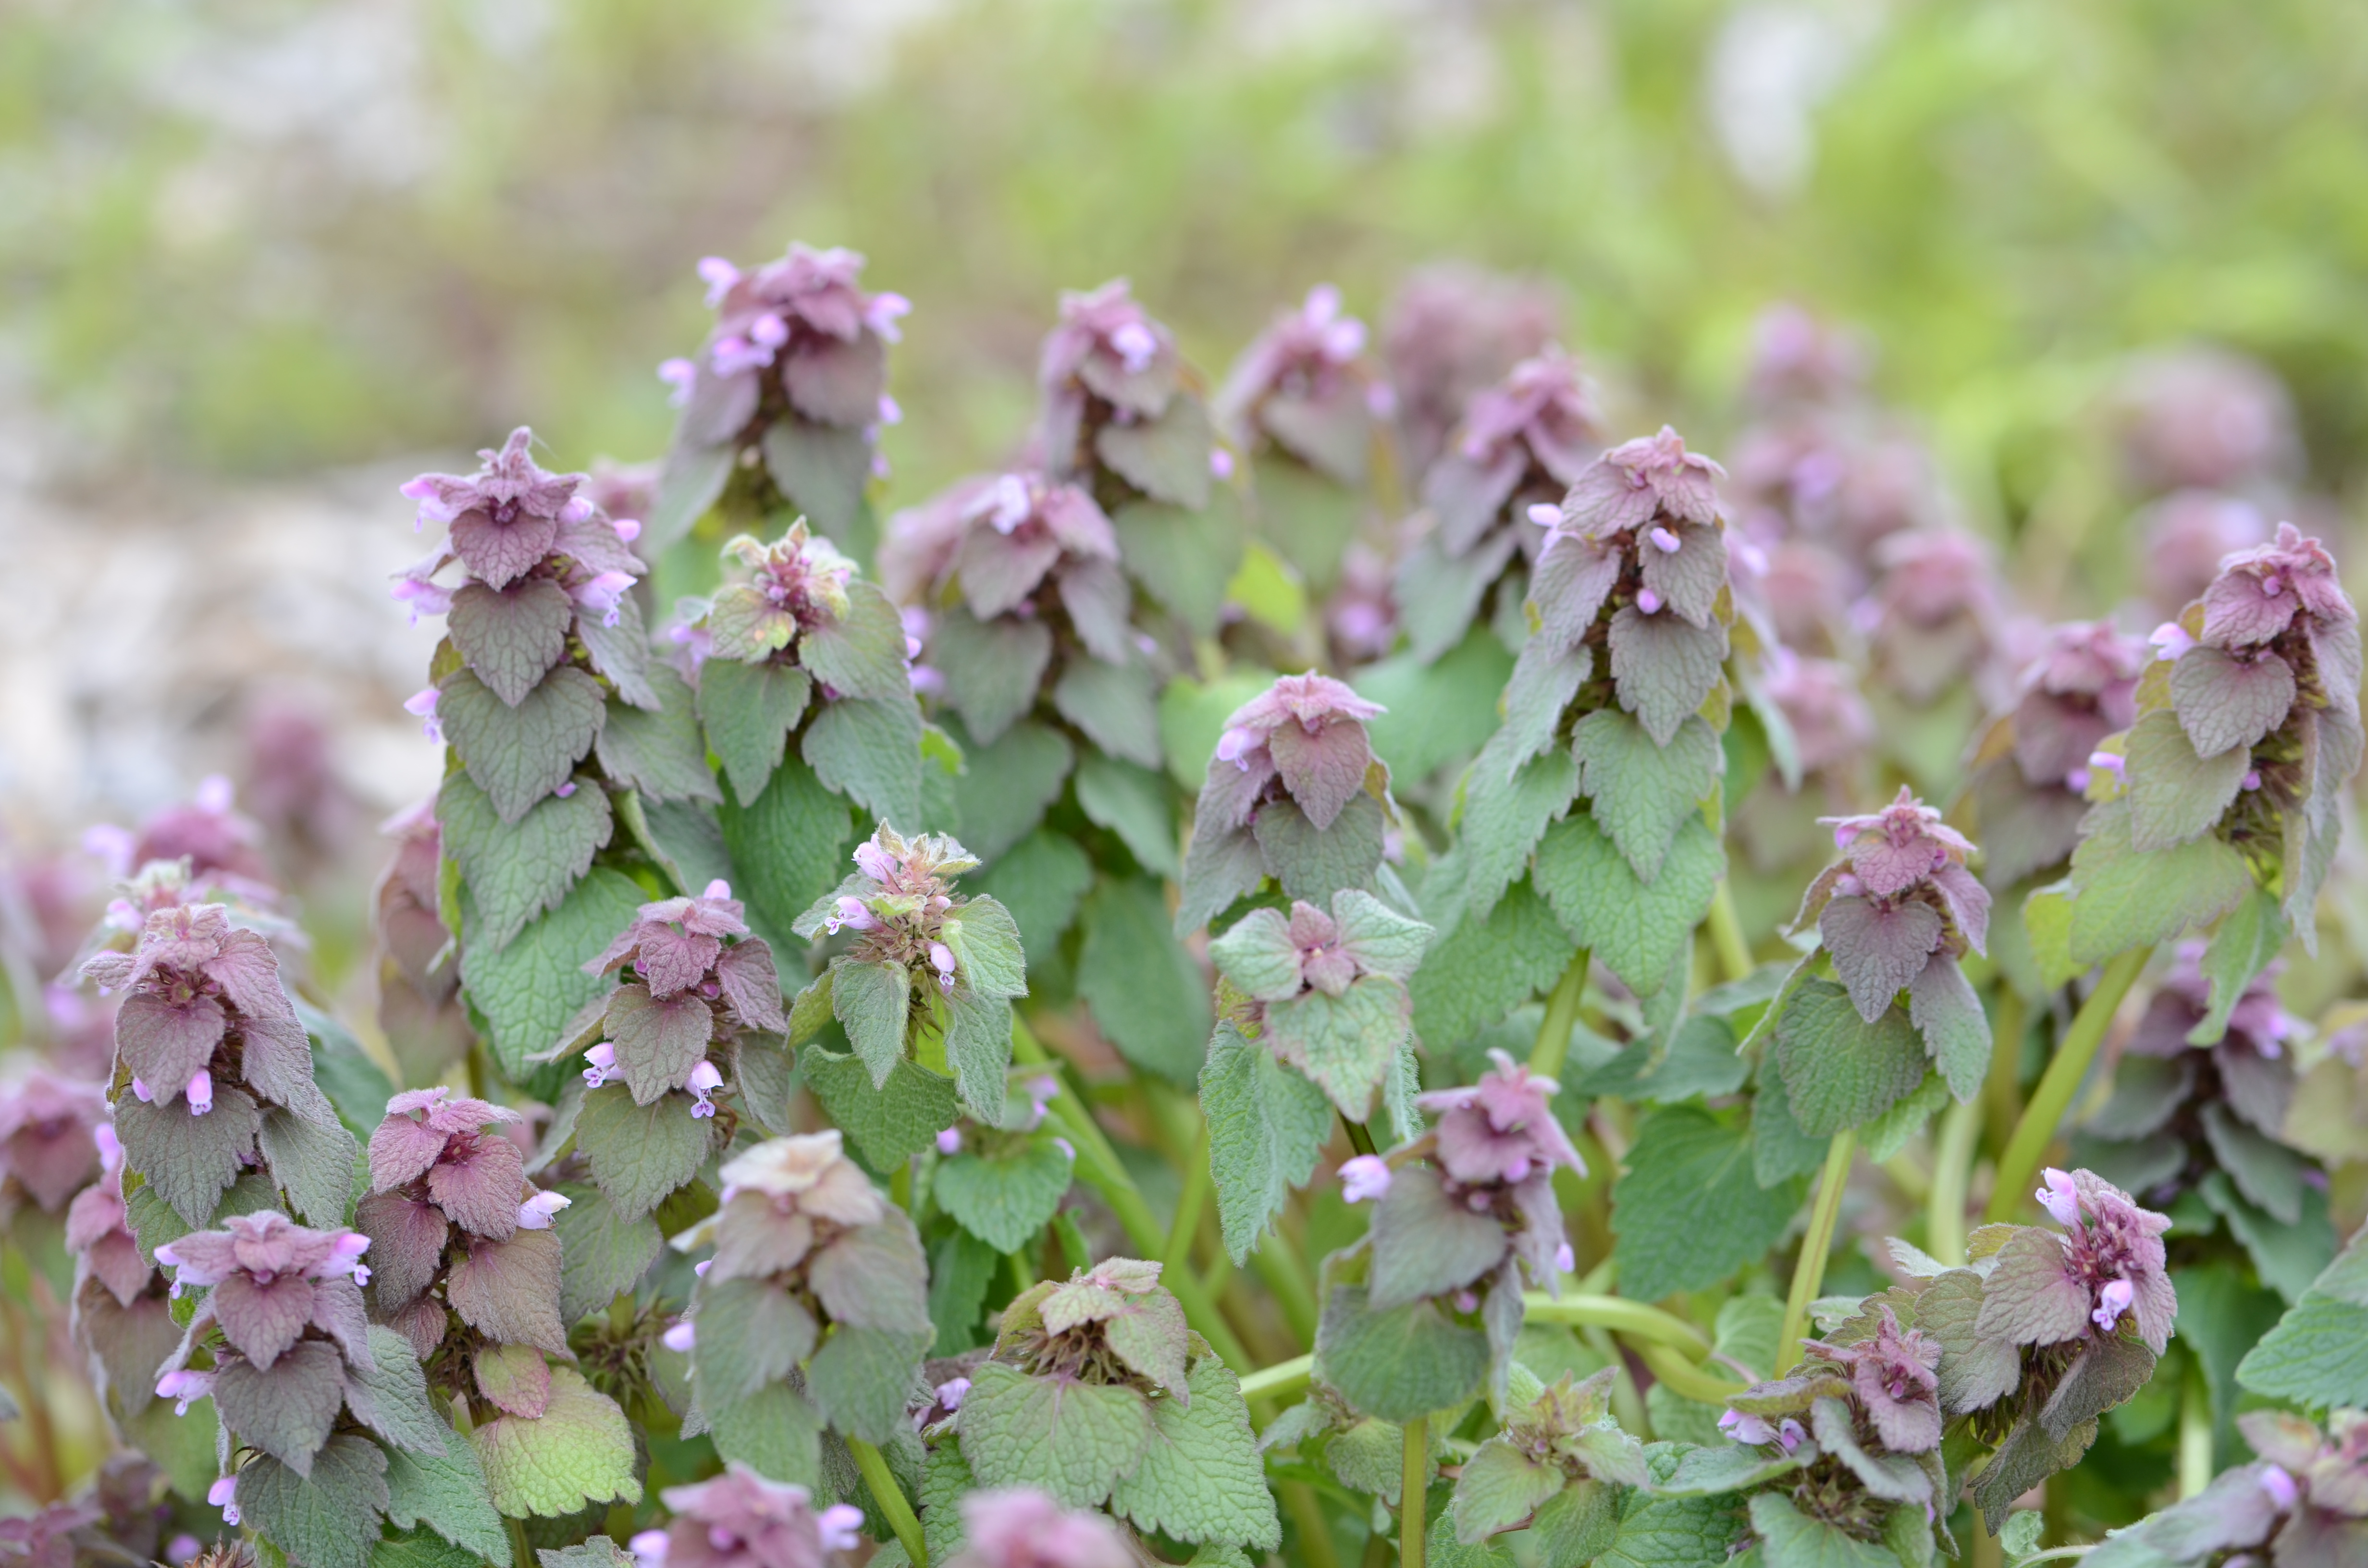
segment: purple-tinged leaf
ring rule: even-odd
[[[1714,615],[1720,592],[1727,585],[1727,551],[1722,533],[1715,528],[1694,522],[1680,522],[1663,529],[1679,540],[1677,551],[1666,551],[1651,540],[1641,541],[1642,584],[1665,600],[1665,608],[1698,627],[1707,627]]]
[[[302,1335],[313,1312],[314,1282],[300,1274],[282,1275],[263,1285],[243,1272],[233,1272],[217,1283],[211,1299],[214,1312],[229,1343],[259,1368],[270,1368]]]
[[[1440,1296],[1472,1283],[1497,1266],[1511,1244],[1502,1225],[1491,1213],[1476,1213],[1445,1193],[1437,1173],[1418,1166],[1397,1170],[1373,1217],[1371,1311],[1384,1312],[1425,1297]]]
[[[723,950],[716,936],[680,931],[662,923],[648,923],[640,928],[635,964],[641,978],[653,996],[665,999],[700,984]]]
[[[1862,897],[1843,896],[1829,901],[1819,919],[1821,940],[1861,1017],[1871,1025],[1891,1006],[1898,993],[1915,981],[1941,942],[1944,925],[1937,912],[1921,903],[1904,903],[1887,906]]]
[[[339,1353],[326,1342],[314,1340],[295,1344],[268,1369],[248,1362],[233,1362],[219,1369],[213,1393],[222,1420],[238,1438],[273,1456],[300,1475],[310,1474],[314,1457],[326,1442],[345,1396],[345,1374]]]
[[[466,584],[454,594],[448,624],[454,642],[470,668],[506,704],[514,708],[565,654],[567,631],[574,618],[574,605],[565,589],[551,578],[529,578],[497,590],[478,583]]]
[[[877,424],[887,376],[885,341],[867,329],[850,342],[818,335],[805,337],[785,357],[780,376],[792,405],[808,417],[831,426],[858,428]]]
[[[898,1210],[891,1210],[880,1223],[847,1230],[808,1261],[808,1278],[816,1296],[835,1322],[905,1333],[930,1333],[927,1306],[927,1262],[910,1221]]]
[[[973,616],[984,622],[1010,612],[1033,595],[1061,556],[1060,542],[1044,530],[1035,529],[1006,535],[992,528],[973,528],[963,540],[956,565],[963,596]]]
[[[484,1397],[508,1415],[535,1418],[545,1415],[552,1394],[552,1371],[541,1352],[521,1344],[486,1344],[478,1348],[472,1363],[475,1385]]]
[[[355,1226],[373,1240],[368,1257],[373,1272],[373,1289],[381,1312],[391,1311],[408,1303],[434,1280],[450,1229],[446,1218],[436,1206],[384,1192],[366,1196],[357,1206]]]
[[[2127,734],[2127,759],[2132,846],[2141,851],[2169,848],[2200,838],[2211,831],[2240,791],[2250,765],[2248,752],[2235,747],[2209,758],[2199,756],[2174,712],[2157,710],[2146,715]]]
[[[158,993],[137,992],[126,997],[117,1017],[116,1032],[119,1048],[132,1074],[147,1085],[159,1106],[170,1106],[182,1093],[189,1077],[206,1065],[224,1035],[227,1020],[222,1003],[210,995],[199,994],[178,1005]]]
[[[646,1106],[686,1083],[691,1070],[705,1054],[713,1032],[713,1014],[708,1004],[695,994],[657,1000],[644,985],[627,983],[610,995],[607,1011],[607,1033],[636,1104]]]
[[[1975,1327],[1981,1338],[2002,1338],[2018,1345],[2049,1345],[2079,1338],[2086,1334],[2092,1304],[2089,1289],[2069,1273],[2063,1243],[2051,1232],[2020,1227],[1998,1251],[1996,1265],[1983,1287],[1983,1304]]]
[[[562,1269],[561,1244],[551,1231],[517,1232],[508,1242],[477,1242],[453,1265],[447,1281],[447,1301],[472,1326],[498,1341],[532,1346],[554,1355],[567,1354],[565,1327],[557,1314]]]
[[[450,1220],[476,1236],[506,1241],[517,1230],[516,1218],[523,1187],[522,1158],[517,1144],[496,1131],[454,1141],[456,1146],[427,1173],[429,1196]]]
[[[2197,755],[2209,759],[2233,747],[2251,748],[2283,722],[2296,698],[2296,683],[2291,667],[2279,655],[2265,651],[2248,660],[2210,646],[2199,645],[2182,654],[2169,675],[2172,703],[2180,722]]]
[[[1726,629],[1715,623],[1700,627],[1671,614],[1645,615],[1632,605],[1615,613],[1610,631],[1611,669],[1621,707],[1637,717],[1656,744],[1667,746],[1687,717],[1697,711],[1717,684],[1727,648]]]
[[[1532,577],[1529,601],[1540,617],[1540,634],[1551,650],[1563,651],[1577,644],[1593,626],[1620,577],[1624,561],[1623,552],[1573,535],[1557,535],[1540,559]]]
[[[368,1153],[373,1190],[381,1193],[407,1184],[425,1175],[443,1153],[448,1136],[404,1114],[389,1114],[370,1137]]]
[[[1061,600],[1078,636],[1091,654],[1106,663],[1121,664],[1133,657],[1132,590],[1120,566],[1114,562],[1099,559],[1073,560],[1061,568],[1057,581]]]
[[[1130,425],[1106,424],[1095,436],[1095,449],[1103,462],[1130,484],[1152,498],[1198,512],[1209,506],[1212,482],[1209,455],[1216,440],[1205,409],[1198,397],[1188,394],[1170,398],[1158,416]]]
[[[1946,903],[1952,919],[1976,953],[1986,954],[1991,896],[1981,881],[1964,867],[1952,861],[1932,873],[1928,880]]]
[[[519,507],[508,521],[500,521],[481,509],[463,512],[449,525],[452,548],[472,573],[493,589],[502,588],[540,563],[552,549],[558,536],[557,516],[541,516]]]
[[[719,988],[741,1020],[752,1028],[778,1033],[787,1032],[788,1021],[783,1012],[780,981],[769,946],[762,939],[750,937],[723,951],[713,966]]]
[[[337,1345],[350,1366],[365,1373],[375,1372],[375,1356],[370,1341],[370,1326],[361,1290],[349,1277],[333,1276],[315,1281],[311,1322]]]
[[[1323,721],[1312,733],[1298,723],[1286,722],[1268,735],[1268,744],[1281,779],[1309,821],[1319,831],[1328,829],[1349,801],[1362,789],[1372,756],[1364,724],[1353,720]]]

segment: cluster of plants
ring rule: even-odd
[[[864,289],[859,256],[801,248],[753,272],[709,260],[714,330],[666,372],[683,415],[662,464],[593,480],[541,468],[529,432],[404,489],[438,536],[395,596],[447,627],[413,710],[446,749],[434,801],[398,819],[377,900],[379,1034],[367,1047],[320,1003],[292,909],[221,798],[120,835],[122,885],[56,992],[60,1051],[0,1097],[16,1318],[59,1306],[118,1454],[84,1496],[12,1444],[10,1481],[47,1508],[0,1528],[0,1555],[359,1568],[1215,1564],[1866,1568],[2067,1555],[2334,1568],[2368,1551],[2368,1240],[2338,1254],[2336,1220],[2358,1217],[2368,1028],[2288,1012],[2282,965],[2348,941],[2343,809],[2362,757],[2358,619],[2321,542],[2183,489],[2156,506],[2167,605],[2150,641],[2109,620],[2038,626],[1940,515],[1921,450],[1870,396],[1851,342],[1793,311],[1763,322],[1733,472],[1668,427],[1616,441],[1583,368],[1491,284],[1423,279],[1378,356],[1328,290],[1281,314],[1214,389],[1122,282],[1062,300],[1020,461],[881,522],[871,501],[902,299]],[[2133,485],[2170,428],[2210,420],[2184,404],[2129,426]]]

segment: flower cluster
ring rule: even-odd
[[[2277,478],[2293,465],[2300,449],[2293,408],[2275,373],[2257,362],[2219,348],[2192,347],[2137,357],[2126,369],[2112,401],[2126,475],[2139,487],[2156,492],[2187,486],[2232,491]]]
[[[1339,292],[1330,285],[1317,285],[1297,309],[1285,311],[1241,354],[1215,401],[1219,426],[1246,450],[1269,440],[1296,460],[1348,486],[1362,486],[1370,463],[1375,415],[1389,411],[1384,388],[1373,379],[1364,357],[1367,336],[1365,323],[1342,313]]]
[[[2312,941],[2310,910],[2340,831],[2338,802],[2364,750],[2359,711],[2361,657],[2358,619],[2323,545],[2282,523],[2273,541],[2227,556],[2203,597],[2153,634],[2159,658],[2136,688],[2136,720],[2125,734],[2101,744],[2091,777],[2091,800],[2126,801],[2126,807],[2100,812],[2092,833],[2125,811],[2130,846],[2141,851],[2166,848],[2216,834],[2241,848],[2259,844],[2262,859],[2284,861],[2286,916]]]
[[[1553,290],[1542,283],[1496,275],[1461,264],[1418,270],[1408,278],[1392,302],[1384,325],[1383,347],[1410,474],[1423,475],[1444,449],[1474,396],[1500,380],[1518,363],[1544,353],[1559,334],[1561,312]]]
[[[2076,846],[2093,767],[2120,767],[2121,758],[2097,749],[2110,735],[2129,726],[2135,717],[2135,687],[2146,660],[2145,645],[2104,621],[2066,623],[2049,629],[2044,652],[2023,671],[2015,705],[1993,724],[1975,752],[1972,792],[1985,847],[1985,881],[2000,890],[2065,860]]]
[[[1212,477],[1231,461],[1216,449],[1207,410],[1187,384],[1185,367],[1170,330],[1148,315],[1121,278],[1087,293],[1064,292],[1059,324],[1043,342],[1039,369],[1041,404],[1037,437],[1043,465],[1053,479],[1086,482],[1100,469],[1155,500],[1199,510],[1208,504]]]
[[[1751,403],[1762,411],[1846,403],[1861,393],[1871,367],[1871,348],[1861,334],[1826,323],[1797,303],[1782,301],[1764,309],[1753,324],[1747,393]]]
[[[2307,1568],[2347,1561],[2368,1532],[2368,1414],[2340,1407],[2328,1413],[2325,1432],[2305,1418],[2275,1409],[2248,1411],[2235,1420],[2258,1459],[2225,1472],[2203,1491],[2110,1535],[2096,1553],[2110,1564],[2142,1562],[2185,1565],[2219,1562],[2245,1563],[2265,1561],[2275,1568]]]
[[[2148,506],[2135,522],[2143,539],[2141,558],[2147,598],[2162,614],[2174,616],[2210,587],[2225,557],[2271,542],[2273,531],[2269,515],[2250,500],[2209,490],[2178,490]]]
[[[310,1042],[280,981],[277,959],[262,935],[232,926],[228,910],[218,904],[182,904],[150,915],[133,953],[102,952],[85,961],[81,973],[106,992],[124,993],[116,1020],[119,1084],[130,1091],[115,1102],[116,1127],[133,1169],[156,1185],[188,1223],[201,1224],[211,1215],[215,1200],[255,1153],[263,1102],[279,1105],[331,1140],[347,1140],[332,1107],[313,1083]],[[290,1146],[280,1141],[264,1156],[276,1162]],[[205,1116],[221,1119],[206,1131],[190,1124]]]
[[[1731,1398],[1718,1426],[1736,1444],[1759,1452],[1750,1474],[1800,1514],[1862,1540],[1882,1540],[1895,1509],[1910,1509],[1929,1522],[1951,1505],[1939,1450],[1943,1423],[1939,1369],[1945,1351],[1941,1342],[1918,1328],[1903,1326],[1892,1303],[1873,1298],[1866,1312],[1836,1326],[1824,1340],[1804,1342],[1809,1358],[1788,1377],[1760,1383]],[[1710,1449],[1696,1465],[1703,1473],[1728,1460]],[[1680,1466],[1678,1491],[1689,1490],[1687,1468]]]
[[[888,1442],[905,1426],[906,1390],[934,1332],[926,1307],[928,1270],[917,1234],[905,1212],[889,1204],[843,1151],[836,1130],[761,1142],[722,1167],[722,1208],[671,1243],[683,1253],[712,1244],[685,1323],[668,1332],[667,1345],[690,1351],[698,1406],[710,1423],[723,1422],[727,1451],[733,1408],[803,1362],[801,1392],[837,1430],[877,1443]]]
[[[1987,675],[2000,646],[2000,607],[1992,565],[1982,545],[1970,536],[1948,528],[1928,528],[1897,531],[1884,539],[1872,553],[1880,575],[1872,592],[1853,611],[1869,635],[1873,680],[1917,706],[1930,705],[1972,672],[1978,685]]]
[[[746,273],[722,257],[707,257],[698,266],[717,319],[698,357],[667,360],[658,368],[683,413],[654,507],[663,543],[680,536],[723,493],[745,450],[758,449],[779,497],[751,496],[751,509],[760,514],[780,510],[781,497],[843,541],[856,523],[865,483],[882,467],[874,450],[881,426],[898,423],[902,415],[886,391],[888,345],[896,341],[910,303],[894,292],[866,292],[858,285],[865,258],[842,247],[821,251],[794,243],[784,257]]]
[[[815,1510],[806,1487],[771,1481],[746,1464],[734,1461],[721,1475],[699,1483],[670,1488],[661,1495],[675,1517],[666,1527],[633,1535],[629,1546],[639,1568],[826,1568],[836,1554],[859,1545],[862,1510],[844,1503]]]
[[[225,881],[256,888],[268,888],[273,877],[261,853],[263,835],[259,825],[235,810],[233,787],[228,778],[216,774],[201,780],[189,802],[167,806],[144,821],[136,832],[112,824],[99,824],[85,831],[85,847],[99,858],[117,880],[125,880],[154,862],[188,861],[187,876],[220,875]]]
[[[195,1400],[211,1397],[229,1431],[302,1474],[309,1474],[314,1456],[327,1441],[341,1403],[349,1401],[366,1420],[374,1411],[367,1384],[357,1384],[350,1374],[376,1372],[360,1284],[369,1275],[360,1260],[372,1238],[358,1232],[306,1229],[276,1211],[230,1217],[220,1230],[193,1233],[155,1249],[157,1264],[173,1268],[175,1293],[207,1287],[180,1347],[164,1365],[154,1392],[184,1411]],[[211,1345],[212,1369],[192,1370],[187,1364],[193,1350]],[[209,1326],[220,1329],[218,1343],[206,1334]]]
[[[514,824],[548,795],[575,793],[575,769],[603,728],[607,688],[632,706],[655,710],[661,702],[650,682],[641,611],[631,591],[646,569],[629,547],[640,524],[611,521],[581,492],[586,476],[548,472],[531,456],[532,433],[520,426],[499,450],[482,450],[480,471],[469,475],[423,474],[402,487],[418,505],[418,522],[444,524],[447,540],[402,575],[394,591],[418,613],[446,614],[450,652],[437,660],[437,682],[405,705],[426,720],[431,736],[448,736],[503,824]],[[457,562],[465,578],[457,588],[437,584],[438,574]],[[455,804],[447,798],[438,810],[449,827]]]
[[[1785,646],[1770,651],[1762,681],[1762,691],[1781,710],[1793,734],[1799,768],[1804,774],[1841,776],[1864,754],[1875,737],[1875,722],[1850,667],[1838,661],[1800,657]]]
[[[603,953],[583,965],[586,973],[605,976],[631,968],[633,977],[607,995],[602,1041],[588,1047],[584,1078],[594,1089],[614,1080],[626,1084],[637,1104],[649,1105],[673,1090],[689,1093],[694,1119],[715,1115],[712,1096],[725,1083],[716,1057],[729,1058],[731,1046],[743,1030],[786,1031],[779,979],[768,945],[749,934],[743,904],[720,880],[700,893],[646,903]]]
[[[156,1276],[129,1227],[126,1203],[122,1187],[123,1153],[111,1127],[102,1123],[95,1131],[101,1169],[99,1179],[76,1193],[66,1215],[65,1245],[75,1256],[78,1278],[100,1283],[122,1308],[128,1309],[146,1291]]]
[[[104,1087],[37,1067],[0,1088],[0,1181],[12,1181],[44,1211],[54,1212],[87,1181],[100,1164],[108,1115]]]
[[[1385,710],[1338,681],[1312,672],[1282,678],[1231,714],[1206,772],[1187,859],[1178,930],[1188,930],[1222,913],[1235,899],[1271,875],[1293,896],[1328,896],[1334,887],[1357,885],[1347,878],[1325,887],[1311,862],[1319,858],[1318,841],[1357,850],[1370,845],[1365,875],[1380,862],[1388,812],[1388,769],[1373,754],[1365,722]]]
[[[147,1442],[147,1426],[165,1415],[154,1403],[159,1366],[182,1335],[171,1317],[165,1281],[144,1256],[131,1228],[123,1189],[123,1154],[111,1128],[103,1124],[96,1132],[102,1167],[99,1179],[75,1195],[66,1215],[64,1241],[74,1260],[73,1329],[109,1415],[129,1441]]]
[[[1383,1313],[1426,1299],[1463,1318],[1478,1316],[1488,1335],[1494,1380],[1501,1389],[1511,1342],[1520,1324],[1521,1270],[1534,1285],[1558,1294],[1561,1278],[1575,1263],[1552,1184],[1558,1167],[1584,1173],[1584,1163],[1551,1108],[1559,1085],[1494,1050],[1491,1067],[1473,1085],[1421,1094],[1415,1104],[1440,1118],[1435,1129],[1382,1156],[1351,1159],[1340,1171],[1346,1190],[1379,1198],[1371,1230],[1366,1308]],[[1343,1377],[1349,1369],[1334,1368],[1334,1379],[1358,1407],[1391,1415]]]
[[[707,634],[697,645],[700,657],[718,656],[747,664],[784,662],[803,637],[847,619],[851,610],[848,586],[856,566],[825,539],[814,537],[802,520],[792,524],[782,539],[768,546],[747,535],[737,536],[724,546],[724,559],[745,570],[746,580],[726,583],[708,603],[700,626]]]
[[[429,801],[389,818],[381,829],[396,845],[374,889],[375,928],[380,951],[378,1021],[406,1082],[438,1077],[454,1059],[464,1053],[474,1037],[459,994],[460,970],[438,907],[438,877],[442,858],[442,835]]]
[[[521,1231],[543,1231],[568,1200],[560,1193],[536,1190],[524,1177],[519,1145],[499,1129],[521,1119],[517,1112],[473,1098],[452,1098],[442,1087],[397,1094],[370,1142],[370,1192],[358,1208],[357,1223],[376,1240],[377,1306],[385,1319],[410,1337],[425,1361],[445,1336],[446,1319],[442,1307],[424,1295],[441,1271],[454,1225],[464,1254],[478,1242],[507,1243]]]
[[[1430,937],[1430,927],[1399,915],[1370,893],[1351,889],[1334,893],[1329,910],[1295,900],[1287,915],[1272,907],[1253,910],[1211,944],[1211,960],[1241,999],[1227,1011],[1243,1035],[1262,1040],[1281,1060],[1318,1085],[1350,1121],[1365,1121],[1409,1034],[1412,1005],[1408,983]]]
[[[1516,558],[1533,562],[1550,544],[1524,523],[1553,511],[1556,498],[1584,478],[1601,444],[1600,418],[1591,389],[1575,358],[1551,348],[1514,367],[1503,381],[1472,398],[1452,445],[1427,471],[1422,483],[1423,537],[1398,566],[1395,584],[1401,616],[1416,653],[1428,662],[1459,642]]]
[[[1616,1425],[1609,1414],[1614,1369],[1607,1368],[1581,1381],[1567,1373],[1528,1403],[1507,1411],[1502,1431],[1484,1441],[1463,1468],[1450,1512],[1458,1540],[1473,1546],[1499,1532],[1527,1526],[1549,1540],[1559,1532],[1556,1527],[1617,1507],[1611,1488],[1645,1486],[1649,1477],[1642,1444]]]
[[[948,1568],[1132,1568],[1139,1561],[1117,1528],[1104,1516],[1064,1509],[1053,1498],[1031,1487],[969,1494],[961,1500],[963,1548],[948,1561]]]
[[[1923,1014],[1964,984],[1956,962],[1968,950],[1985,952],[1991,896],[1964,864],[1975,846],[1903,786],[1894,801],[1879,812],[1819,820],[1830,825],[1841,858],[1813,881],[1795,923],[1796,929],[1816,922],[1825,951],[1862,1018],[1872,1024],[1891,1008],[1902,989],[1910,992],[1910,1012],[1929,1032]]]

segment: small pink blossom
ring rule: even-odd
[[[613,1042],[602,1041],[588,1048],[585,1053],[587,1065],[581,1074],[588,1086],[596,1088],[621,1076],[617,1062]]]
[[[723,1082],[722,1074],[712,1062],[702,1060],[692,1068],[685,1085],[694,1096],[694,1103],[690,1109],[691,1116],[698,1119],[712,1118],[716,1112],[711,1097]]]
[[[2114,1279],[2103,1284],[2098,1294],[2098,1305],[2090,1316],[2099,1327],[2110,1332],[2116,1326],[2122,1315],[2130,1310],[2135,1295],[2134,1287],[2125,1279]]]
[[[950,1157],[960,1153],[963,1145],[963,1135],[958,1128],[949,1127],[939,1131],[936,1136],[936,1144],[941,1155]]]
[[[549,1230],[556,1212],[570,1206],[571,1199],[557,1191],[540,1191],[518,1206],[516,1223],[520,1230]]]
[[[221,1508],[224,1523],[234,1527],[241,1523],[241,1513],[235,1499],[236,1480],[234,1475],[219,1478],[207,1492],[208,1505]]]
[[[185,1089],[185,1096],[191,1116],[202,1116],[213,1109],[213,1086],[210,1072],[201,1068],[188,1081]]]
[[[2281,1466],[2272,1463],[2265,1466],[2259,1477],[2260,1484],[2281,1513],[2292,1512],[2299,1500],[2299,1489],[2294,1476]]]
[[[436,713],[439,693],[436,687],[429,687],[406,699],[403,705],[405,711],[423,721],[423,734],[432,742],[440,742],[442,737]]]
[[[603,626],[614,629],[620,622],[620,601],[634,586],[635,577],[620,570],[601,573],[586,582],[572,586],[567,590],[572,599],[579,606],[600,616]]]
[[[1386,1193],[1392,1182],[1392,1173],[1386,1162],[1377,1155],[1357,1155],[1343,1163],[1339,1169],[1344,1201],[1353,1203],[1380,1199]]]
[[[688,358],[674,357],[662,361],[656,369],[656,376],[670,388],[668,402],[672,406],[681,407],[687,404],[692,393],[698,374],[697,366]]]
[[[696,1344],[696,1331],[694,1323],[686,1319],[676,1324],[666,1330],[661,1336],[661,1341],[666,1348],[688,1355]]]

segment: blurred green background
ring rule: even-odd
[[[2368,411],[2368,12],[2354,0],[1601,0],[1577,4],[1425,0],[222,0],[17,3],[0,19],[0,256],[6,340],[39,403],[105,463],[248,476],[482,444],[529,420],[565,461],[655,455],[671,424],[655,362],[695,345],[707,320],[691,267],[703,253],[759,261],[795,237],[868,252],[867,283],[915,300],[894,383],[910,419],[889,437],[892,506],[1008,450],[1024,429],[1035,348],[1058,291],[1124,272],[1212,376],[1278,305],[1330,278],[1370,317],[1410,266],[1451,256],[1549,278],[1565,292],[1571,337],[1641,419],[1674,418],[1717,451],[1753,312],[1789,296],[1860,324],[1880,344],[1879,390],[1924,418],[1975,528],[2011,531],[2063,473],[2062,447],[2120,354],[2148,343],[2207,336],[2261,356],[2294,390],[2317,488],[2340,499],[2358,488]]]

